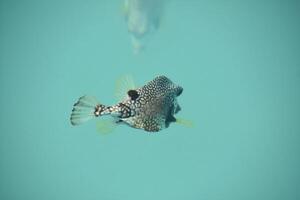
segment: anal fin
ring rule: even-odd
[[[117,125],[113,119],[103,119],[99,120],[96,124],[97,133],[98,132],[101,134],[106,135],[113,132],[116,127],[116,125]]]

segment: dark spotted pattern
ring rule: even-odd
[[[127,118],[132,116],[131,110],[129,106],[122,103],[119,103],[119,106],[121,110],[120,113],[122,114],[118,117],[123,118]]]
[[[99,104],[97,105],[96,105],[95,109],[94,114],[96,117],[100,116],[100,114],[104,111],[105,107],[104,105]]]

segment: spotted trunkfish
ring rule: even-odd
[[[97,117],[108,115],[112,116],[112,122],[109,126],[113,126],[119,124],[126,124],[133,128],[142,129],[149,132],[157,132],[168,127],[172,122],[176,122],[180,124],[187,125],[186,121],[181,119],[176,119],[174,115],[178,113],[181,109],[177,101],[177,97],[181,95],[183,91],[182,87],[173,83],[168,77],[160,75],[155,78],[142,87],[136,88],[134,85],[133,81],[127,78],[127,81],[120,81],[117,88],[122,88],[122,85],[126,83],[130,86],[125,86],[125,88],[129,88],[123,97],[123,100],[116,104],[111,106],[104,105],[98,102],[95,97],[89,96],[83,96],[75,103],[72,111],[70,120],[72,125],[78,125]],[[99,129],[109,129],[107,123],[99,123]],[[120,94],[121,89],[116,93]]]

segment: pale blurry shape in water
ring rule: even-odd
[[[164,4],[164,0],[124,0],[123,12],[127,23],[127,27],[129,32],[131,36],[133,51],[136,54],[140,53],[145,47],[145,42],[147,35],[148,35],[155,31],[159,28],[162,15],[162,12]]]
[[[132,35],[132,39],[131,37],[132,41],[133,53],[135,54],[139,54],[144,48],[144,44],[138,39],[133,36]]]

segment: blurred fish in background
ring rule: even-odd
[[[124,0],[123,8],[123,12],[127,23],[128,30],[130,34],[132,42],[133,52],[136,54],[140,53],[145,47],[145,42],[150,34],[154,32],[158,29],[160,25],[164,2],[164,0]]]

